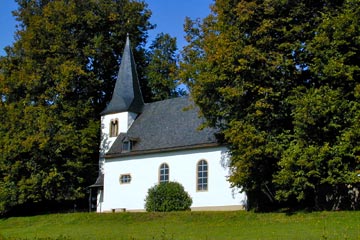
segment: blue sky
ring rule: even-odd
[[[177,38],[178,49],[181,49],[186,44],[184,37],[183,26],[186,15],[192,19],[199,18],[203,18],[209,14],[210,10],[209,6],[213,3],[213,0],[145,0],[148,4],[153,13],[151,20],[150,18],[151,23],[158,25],[155,30],[149,31],[149,37],[148,41],[150,44],[157,34],[161,32],[168,33],[173,37]],[[14,40],[14,35],[16,22],[11,13],[11,11],[16,10],[17,6],[14,0],[1,0],[0,11],[0,55],[5,55],[3,48],[6,46],[11,45]]]

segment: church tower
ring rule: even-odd
[[[126,42],[121,61],[120,67],[114,89],[111,100],[105,109],[101,113],[101,135],[100,156],[99,163],[100,171],[103,172],[103,168],[104,156],[110,148],[120,133],[126,133],[135,119],[142,111],[144,104],[139,82],[137,75],[136,66],[130,44],[129,36],[127,36]]]
[[[90,211],[96,210],[97,212],[101,212],[103,200],[104,168],[105,155],[112,145],[120,133],[126,133],[136,118],[143,110],[144,104],[139,82],[137,75],[136,66],[130,44],[129,36],[127,36],[126,42],[121,61],[120,67],[111,100],[104,110],[101,113],[101,139],[99,153],[99,175],[96,181],[90,188],[89,204]]]

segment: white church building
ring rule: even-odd
[[[145,199],[149,188],[162,182],[175,181],[182,184],[193,200],[191,210],[237,210],[244,209],[246,202],[246,195],[231,187],[227,179],[229,172],[226,162],[227,148],[217,142],[214,129],[207,128],[198,130],[204,119],[198,118],[198,109],[188,97],[181,97],[150,103],[144,103],[141,92],[129,39],[127,39],[111,101],[101,114],[101,135],[99,169],[99,177],[92,186],[94,199],[92,208],[98,212],[139,211],[145,211]]]

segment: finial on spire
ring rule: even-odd
[[[130,45],[130,37],[129,33],[127,33],[126,38],[126,44],[124,45]],[[124,50],[125,52],[125,49]]]

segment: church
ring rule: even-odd
[[[193,200],[191,211],[232,210],[240,210],[245,208],[246,202],[246,195],[237,189],[231,188],[227,178],[229,170],[226,164],[227,148],[217,142],[215,135],[216,131],[210,128],[199,129],[204,120],[198,117],[198,109],[189,97],[181,97],[150,103],[144,103],[137,74],[135,61],[132,52],[129,37],[127,37],[118,75],[110,102],[101,114],[101,135],[99,165],[99,175],[96,181],[91,187],[94,201],[90,201],[92,210],[99,212],[145,211],[145,199],[149,188],[162,182],[175,181],[182,184]]]

